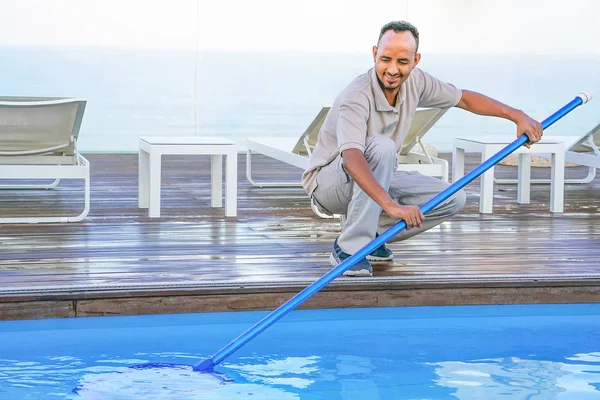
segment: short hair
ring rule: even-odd
[[[397,33],[408,31],[411,32],[416,42],[416,51],[418,51],[419,43],[419,33],[417,28],[413,25],[408,22],[400,20],[401,21],[393,21],[386,24],[381,28],[380,34],[377,43],[378,47],[380,42],[381,38],[387,31],[392,30]]]

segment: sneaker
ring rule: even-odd
[[[384,243],[367,256],[366,259],[370,261],[379,262],[384,261],[388,261],[393,259],[393,253]],[[380,235],[376,235],[376,237],[378,236]]]
[[[352,266],[341,275],[348,276],[352,276],[356,277],[361,276],[373,276],[373,271],[372,266],[368,260],[363,258]],[[343,252],[337,243],[337,237],[333,246],[333,251],[330,256],[329,260],[331,265],[335,267],[352,255]]]

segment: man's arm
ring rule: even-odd
[[[415,206],[404,206],[400,205],[393,200],[388,193],[376,180],[361,150],[353,148],[343,150],[342,155],[345,169],[352,178],[364,192],[380,206],[391,218],[403,219],[406,223],[408,228],[415,226],[421,227],[421,223],[424,217],[419,208]]]
[[[344,168],[358,186],[386,212],[390,217],[405,220],[407,227],[421,226],[423,216],[419,208],[415,206],[402,206],[395,202],[375,178],[365,157],[358,143],[364,143],[367,131],[367,122],[369,114],[369,101],[364,95],[341,102],[336,131],[338,143],[343,143],[339,147],[343,161]]]
[[[503,118],[511,121],[515,123],[517,127],[517,137],[521,136],[523,133],[527,134],[529,141],[526,145],[529,149],[531,143],[535,143],[541,139],[543,134],[541,124],[530,117],[522,111],[513,108],[498,101],[479,93],[462,89],[462,98],[456,106],[479,115],[491,116]]]

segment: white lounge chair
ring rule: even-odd
[[[323,107],[316,117],[299,139],[291,137],[247,137],[246,174],[248,181],[256,187],[292,187],[301,186],[300,177],[297,182],[257,182],[252,176],[252,153],[258,153],[297,167],[303,170],[307,168],[309,163],[309,158],[316,143],[318,134],[330,107]],[[420,140],[448,109],[430,108],[417,109],[412,125],[399,153],[399,163],[398,170],[418,171],[427,175],[439,177],[448,182],[448,161],[430,156]],[[418,145],[421,149],[420,153],[414,152]]]
[[[565,144],[565,161],[575,164],[588,167],[588,172],[586,176],[582,178],[573,178],[564,180],[565,183],[575,183],[582,184],[591,182],[596,177],[596,169],[600,167],[600,150],[598,146],[600,145],[600,122],[595,127],[580,137],[574,136],[548,135],[543,136],[550,139],[563,141]],[[501,184],[513,184],[517,183],[517,179],[512,179],[495,179],[495,182]],[[543,184],[550,183],[550,179],[532,179],[530,183]],[[535,143],[532,148],[535,149]]]
[[[60,216],[12,217],[0,217],[0,223],[78,222],[85,218],[89,211],[90,198],[89,163],[77,150],[77,140],[86,104],[86,100],[66,98],[0,97],[0,181],[8,180],[25,181],[25,184],[14,183],[0,185],[0,189],[49,189],[57,186],[61,179],[84,179],[84,209],[79,215],[72,217]],[[55,180],[51,184],[27,183],[33,180],[51,180]]]

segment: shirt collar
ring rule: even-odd
[[[397,96],[396,106],[392,107],[388,102],[379,83],[379,80],[376,73],[375,68],[370,69],[371,82],[372,80],[372,87],[376,108],[378,112],[387,111],[392,111],[399,112],[400,107],[404,101],[406,94],[405,86],[406,80],[400,87],[399,92]]]

